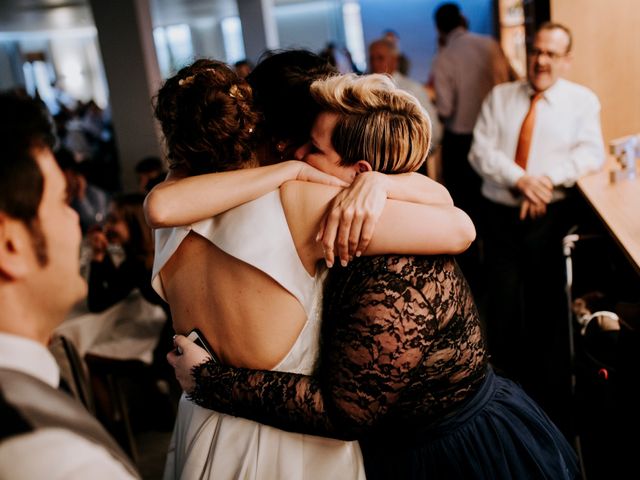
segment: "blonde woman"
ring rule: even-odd
[[[467,284],[451,255],[419,256],[386,255],[357,258],[345,269],[332,268],[324,292],[321,365],[313,376],[296,373],[229,367],[210,360],[204,351],[181,336],[176,340],[184,355],[170,356],[179,380],[196,404],[298,433],[361,441],[367,478],[404,479],[446,478],[451,479],[575,478],[578,472],[575,452],[540,408],[516,384],[493,373],[487,362],[487,356],[476,309]],[[305,148],[307,161],[345,179],[355,171],[418,168],[420,162],[393,162],[401,151],[408,152],[406,158],[423,156],[415,122],[402,122],[393,114],[397,104],[412,102],[381,78],[341,77],[313,83],[311,91],[323,110],[312,127],[312,142]],[[285,199],[290,188],[301,188],[297,185],[283,188]],[[383,235],[383,222],[375,230]],[[359,158],[369,159],[365,166]]]

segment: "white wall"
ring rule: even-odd
[[[281,48],[306,48],[315,52],[322,50],[330,40],[341,46],[345,44],[344,30],[342,20],[342,11],[340,7],[340,3],[335,1],[315,1],[296,4],[280,5],[275,7],[275,14]]]
[[[107,89],[103,71],[102,63],[97,46],[95,34],[89,37],[82,37],[54,36],[50,41],[51,59],[58,75],[59,87],[76,100],[86,101],[94,99],[99,106],[103,108],[107,105],[108,99]]]

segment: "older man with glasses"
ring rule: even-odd
[[[529,54],[528,81],[517,81],[496,86],[485,99],[474,132],[474,139],[468,160],[483,179],[482,191],[487,219],[485,245],[489,289],[486,316],[489,351],[496,366],[518,379],[542,405],[560,426],[567,417],[565,410],[569,385],[566,321],[566,306],[561,239],[576,221],[576,211],[570,189],[579,177],[602,167],[605,158],[600,123],[600,104],[595,94],[583,86],[561,79],[571,64],[572,37],[569,29],[560,24],[545,23],[537,31]]]

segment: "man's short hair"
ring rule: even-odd
[[[383,36],[391,36],[397,39],[399,39],[399,35],[396,30],[392,29],[385,29],[383,32]]]
[[[388,49],[392,56],[397,57],[399,53],[397,46],[393,42],[386,38],[382,37],[375,40],[370,43],[369,48],[370,49],[375,46],[381,45]]]
[[[42,265],[46,262],[46,252],[38,218],[38,208],[41,201],[44,187],[44,179],[36,159],[35,150],[43,148],[53,150],[56,140],[52,120],[43,104],[28,97],[20,96],[13,93],[0,93],[0,211],[13,218],[22,221],[32,234],[37,256]]]
[[[454,3],[443,3],[435,10],[434,18],[437,29],[442,33],[446,34],[460,26],[465,26],[466,24],[465,18],[461,15],[460,7]]]
[[[544,30],[562,30],[567,35],[568,39],[568,43],[567,48],[565,53],[569,53],[571,51],[573,42],[572,37],[572,33],[568,27],[560,23],[552,22],[548,21],[541,24],[538,28],[536,34]]]

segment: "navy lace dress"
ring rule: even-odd
[[[316,376],[311,377],[289,373],[234,368],[208,362],[193,368],[197,387],[190,396],[199,405],[292,431],[344,439],[359,439],[368,478],[403,479],[567,479],[576,477],[578,470],[575,454],[563,436],[542,411],[517,385],[494,374],[487,364],[487,356],[476,309],[468,285],[451,256],[414,257],[381,256],[358,258],[346,268],[333,269],[325,288],[321,357]]]

